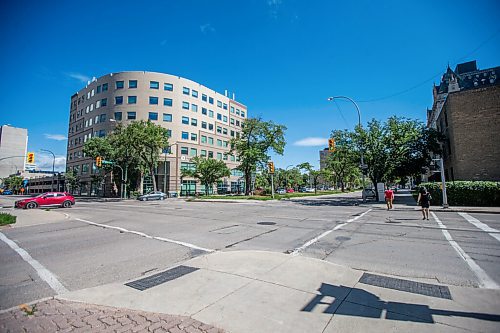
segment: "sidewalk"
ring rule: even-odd
[[[213,253],[192,259],[179,266],[155,275],[126,283],[116,283],[72,292],[57,296],[58,300],[96,304],[103,306],[126,308],[134,311],[163,313],[179,316],[185,316],[234,333],[267,332],[273,333],[334,332],[496,332],[500,331],[500,290],[492,290],[430,284],[367,273],[312,258],[262,251],[234,251]]]

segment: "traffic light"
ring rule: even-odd
[[[97,158],[96,156],[96,167],[101,167],[102,165],[102,157],[98,156]]]
[[[333,152],[334,150],[335,152],[335,139],[331,138],[328,141],[328,145],[329,151]]]
[[[274,174],[275,171],[274,164],[273,162],[268,162],[268,171],[270,174]]]
[[[35,160],[35,153],[31,152],[28,152],[27,155],[27,163],[33,164]]]

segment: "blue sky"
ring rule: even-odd
[[[220,1],[2,1],[0,5],[0,35],[1,39],[0,66],[0,123],[29,129],[29,150],[50,149],[58,155],[58,167],[63,168],[65,155],[70,96],[84,86],[87,79],[118,71],[139,70],[163,72],[188,78],[222,93],[226,90],[236,93],[236,99],[248,106],[249,115],[287,125],[285,155],[273,157],[278,168],[307,161],[318,167],[319,151],[324,147],[330,132],[335,129],[353,128],[357,122],[356,110],[351,104],[338,101],[338,107],[325,99],[333,95],[345,95],[359,101],[363,124],[373,118],[384,120],[393,115],[425,120],[425,109],[432,106],[432,82],[438,82],[448,63],[453,68],[459,62],[477,60],[479,68],[500,66],[500,5],[498,1],[309,1],[272,0]],[[42,166],[51,166],[51,159],[38,152],[37,157]]]

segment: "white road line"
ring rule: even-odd
[[[148,235],[142,232],[130,230],[120,227],[107,225],[94,222],[78,218],[74,219],[92,225],[110,229],[118,230],[125,233],[129,233],[133,234],[150,239],[155,239],[160,241],[172,243],[176,244],[190,248],[199,250],[207,252],[215,252],[215,250],[201,247],[186,242],[178,241],[166,238]]]
[[[453,239],[448,231],[446,230],[447,228],[439,219],[433,211],[431,214],[438,224],[443,234],[450,244],[455,250],[458,254],[468,265],[479,280],[480,287],[492,289],[500,289],[500,287],[495,281],[491,279],[483,269],[478,265],[476,263]]]
[[[0,239],[8,245],[15,251],[29,264],[33,267],[42,280],[46,282],[57,294],[61,294],[69,291],[59,282],[58,278],[36,260],[30,256],[28,252],[21,248],[13,241],[8,238],[2,233],[0,231]]]
[[[457,214],[459,214],[469,222],[478,228],[484,231],[488,232],[489,235],[495,238],[499,241],[500,241],[500,231],[496,229],[492,228],[466,213],[461,213],[461,212]]]
[[[351,222],[355,221],[363,216],[372,210],[371,208],[363,213],[355,217],[348,220],[344,223],[339,224],[337,225],[332,229],[324,232],[320,235],[310,240],[301,246],[297,248],[296,248],[289,254],[293,255],[297,255],[311,245],[317,242],[322,238],[326,236],[332,232],[341,228]]]

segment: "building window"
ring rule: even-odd
[[[187,155],[188,153],[188,148],[186,147],[181,147],[180,150],[181,155]]]
[[[234,137],[235,135],[235,134],[234,130],[231,130],[230,133],[231,133],[231,137]]]
[[[209,117],[213,118],[214,116],[214,112],[211,110],[209,110]]]
[[[234,125],[235,123],[234,118],[230,118],[230,124]]]
[[[233,113],[235,113],[235,110],[233,106],[230,107],[230,112]]]
[[[241,117],[245,117],[245,112],[243,111],[241,111]]]
[[[223,122],[226,122],[227,124],[228,118],[227,120],[227,116],[223,116]]]
[[[168,130],[167,128],[166,133],[167,138],[170,138],[172,136],[172,132],[169,128]]]
[[[213,130],[214,129],[214,125],[212,124],[208,124],[209,130]]]
[[[128,96],[128,104],[136,104],[137,102],[137,96]]]
[[[191,148],[190,151],[190,156],[197,156],[197,149],[195,148]]]
[[[106,83],[102,85],[102,92],[108,91],[108,83]]]
[[[189,117],[187,117],[183,116],[182,119],[182,124],[186,124],[189,125]]]
[[[217,120],[222,120],[222,115],[219,113],[217,113]]]
[[[107,106],[107,98],[103,98],[105,99],[101,99],[101,107],[103,107]]]
[[[227,141],[223,141],[223,147],[227,147],[226,148],[228,147],[228,143],[230,142]]]
[[[116,105],[120,105],[123,104],[123,96],[115,96],[115,103]]]
[[[190,89],[186,87],[183,87],[183,94],[188,95],[190,94]]]
[[[122,112],[114,112],[114,119],[117,121],[121,121],[122,119]]]
[[[124,81],[116,81],[116,89],[123,89],[124,87]]]
[[[230,155],[230,160],[234,162],[235,160],[235,156],[234,155]]]
[[[216,128],[217,133],[222,133],[222,127],[221,126],[217,126],[217,130]]]
[[[208,137],[208,143],[209,145],[213,145],[214,143],[214,139],[212,137]]]
[[[214,99],[211,97],[209,97],[209,102],[210,104],[214,104]]]
[[[101,85],[100,85],[98,86],[97,87],[96,92],[98,95],[101,91]]]
[[[193,133],[191,133],[191,141],[197,141],[197,134]]]
[[[240,110],[238,109],[236,109],[236,114],[239,115],[240,115]]]
[[[132,88],[137,88],[137,80],[129,80],[129,88],[134,89]]]
[[[218,139],[217,140],[217,146],[222,147],[222,140]]]
[[[187,102],[182,102],[182,108],[188,110],[189,110],[189,103]]]
[[[150,81],[150,89],[159,89],[159,82],[155,81]]]
[[[163,121],[166,122],[172,122],[172,114],[169,114],[163,113]]]
[[[172,106],[173,104],[173,100],[169,98],[164,98],[163,101],[163,105],[166,106]]]
[[[202,101],[205,101],[206,103],[207,99],[207,95],[203,94],[202,95]]]
[[[173,91],[173,85],[170,83],[164,83],[164,90],[167,91]]]
[[[195,118],[191,118],[191,125],[193,126],[197,126],[197,119]]]
[[[207,129],[207,123],[203,121],[202,120],[201,126],[203,129]]]
[[[158,119],[158,113],[156,112],[149,112],[149,117],[148,119],[153,121],[157,121]]]
[[[198,96],[198,91],[194,90],[192,90],[192,97],[193,97],[197,98]]]
[[[222,160],[222,153],[218,152],[217,153],[217,158],[218,160]]]
[[[228,134],[228,132],[227,128],[223,128],[223,134],[226,135]]]
[[[240,126],[240,121],[238,120],[236,120],[236,126]]]
[[[209,158],[213,158],[213,151],[208,151],[208,156]]]
[[[152,105],[158,105],[158,97],[154,97],[150,96],[149,99],[149,104]]]
[[[202,135],[201,138],[201,143],[207,143],[207,137]]]
[[[189,133],[187,132],[182,132],[181,134],[181,138],[184,140],[188,140],[189,138]]]
[[[127,112],[127,119],[130,120],[135,120],[136,118],[136,112]]]
[[[223,109],[226,110],[227,110],[228,107],[226,103],[223,104]]]
[[[198,110],[198,106],[195,104],[191,104],[191,109],[193,112],[197,112]]]
[[[208,111],[206,108],[202,107],[202,113],[203,115],[207,115],[207,111]]]
[[[205,150],[201,150],[200,153],[201,158],[202,157],[206,157],[207,155],[207,151]]]
[[[218,100],[217,103],[217,107],[222,108],[222,102]]]
[[[106,121],[106,114],[101,114],[99,119],[99,123],[100,121],[101,123]]]

